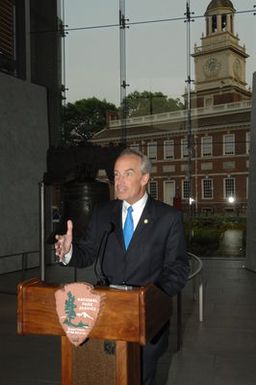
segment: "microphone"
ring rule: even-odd
[[[114,231],[115,226],[111,221],[106,227],[101,239],[94,265],[94,272],[97,279],[97,281],[96,285],[103,286],[109,286],[109,281],[103,270],[103,265],[104,257],[108,239],[110,234]]]

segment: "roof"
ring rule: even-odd
[[[233,11],[235,11],[235,9],[232,2],[229,0],[212,0],[208,6],[206,12],[206,13],[210,11],[214,10],[218,8],[229,8]]]
[[[213,106],[210,108],[204,108],[192,109],[192,113],[191,118],[192,128],[198,131],[207,130],[215,130],[218,128],[222,129],[222,128],[243,126],[244,127],[250,124],[251,108],[251,101],[239,102]],[[166,121],[160,120],[151,125],[135,124],[137,125],[127,125],[126,130],[126,139],[135,141],[138,140],[149,140],[155,138],[184,135],[184,133],[187,129],[185,114],[182,118],[177,118],[176,120]],[[121,142],[122,134],[122,128],[120,125],[114,128],[106,128],[99,132],[92,138],[91,142],[96,143],[100,143]]]

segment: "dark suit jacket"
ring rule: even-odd
[[[93,263],[98,256],[101,240],[107,237],[105,248],[101,243],[101,245],[104,249],[102,264],[102,269],[111,284],[123,284],[139,286],[143,286],[149,283],[154,283],[165,291],[168,295],[175,295],[183,288],[187,280],[189,269],[189,265],[186,250],[181,214],[174,208],[161,202],[149,197],[133,236],[127,251],[125,249],[122,230],[122,201],[114,200],[109,202],[100,208],[94,210],[93,214],[87,229],[87,233],[84,239],[78,242],[73,242],[73,251],[70,266],[85,267]]]

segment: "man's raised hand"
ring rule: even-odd
[[[67,223],[67,230],[66,234],[62,235],[56,235],[56,239],[57,241],[55,244],[55,253],[58,257],[60,262],[63,262],[64,260],[65,255],[70,251],[73,237],[73,224],[71,220],[68,220]]]

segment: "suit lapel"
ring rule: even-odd
[[[114,208],[112,215],[112,221],[114,225],[114,232],[119,242],[121,247],[125,250],[124,242],[123,238],[122,221],[122,201],[118,200],[117,199],[117,203]]]

